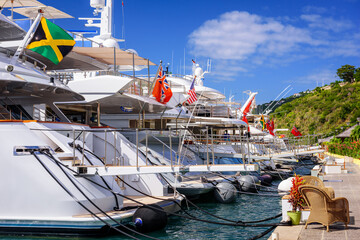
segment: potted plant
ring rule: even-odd
[[[298,187],[304,184],[304,182],[303,178],[298,175],[295,174],[294,178],[292,180],[292,186],[290,190],[290,197],[288,201],[291,203],[292,207],[292,211],[288,211],[287,214],[290,218],[293,225],[297,225],[300,223],[301,215],[301,211],[304,207],[305,203],[305,201],[303,197],[300,193]]]

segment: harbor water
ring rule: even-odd
[[[281,212],[281,197],[274,192],[281,180],[273,182],[272,187],[259,192],[261,194],[238,194],[235,203],[223,204],[218,203],[213,200],[199,201],[195,202],[197,206],[206,211],[217,216],[236,221],[254,221],[272,217]],[[167,227],[163,230],[146,234],[159,239],[184,239],[191,240],[220,239],[224,240],[239,239],[249,239],[267,230],[270,227],[253,227],[227,226],[187,219],[177,216],[169,216]],[[111,236],[91,238],[92,237],[47,237],[13,236],[1,236],[0,240],[26,240],[49,239],[53,240],[68,239],[92,240],[99,239],[105,240],[126,239],[132,239],[123,235],[111,235]],[[220,222],[225,222],[209,215],[193,207],[189,207],[187,211],[193,216],[199,219]],[[309,175],[311,167],[303,164],[298,164],[295,170],[296,174]],[[282,218],[277,218],[263,223],[278,223]],[[270,233],[259,239],[269,239]],[[141,239],[149,239],[133,234],[134,237]],[[178,213],[187,216],[184,212]]]

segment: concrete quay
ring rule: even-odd
[[[307,229],[304,229],[305,225],[291,226],[290,227],[282,226],[276,228],[273,233],[277,232],[279,238],[276,240],[356,240],[360,239],[360,167],[354,163],[346,163],[346,168],[349,173],[333,174],[328,174],[324,176],[324,185],[333,187],[335,192],[335,197],[343,197],[347,198],[349,202],[350,218],[350,222],[346,230],[344,223],[335,223],[330,225],[329,232],[326,232],[326,227],[320,224],[316,223],[309,224]],[[269,239],[273,239],[271,235]]]

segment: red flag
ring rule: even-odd
[[[172,92],[169,85],[165,75],[163,75],[163,72],[162,67],[161,65],[156,81],[152,94],[156,99],[159,102],[164,104],[168,102],[171,98],[172,96]]]
[[[124,2],[122,0],[122,6],[124,6]]]
[[[275,128],[273,118],[270,123],[270,127],[272,128],[273,132]]]
[[[242,121],[246,122],[248,126],[248,132],[250,132],[250,129],[248,121],[246,117],[246,115],[244,115],[242,119]]]
[[[266,123],[266,126],[269,132],[269,134],[273,135],[274,136],[275,136],[273,132],[273,129],[271,125],[270,121],[269,119]]]
[[[248,121],[245,115],[244,115],[242,119],[242,121],[246,122],[248,125]]]
[[[295,136],[302,136],[302,134],[298,131],[296,127],[294,126],[291,131],[291,133]]]

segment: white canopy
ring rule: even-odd
[[[40,5],[41,6],[31,7],[17,8],[13,9],[13,11],[18,13],[29,18],[34,18],[37,16],[39,8],[40,9],[43,11],[43,16],[48,19],[52,19],[69,18],[74,18],[68,14],[61,11],[55,8],[50,6]]]
[[[0,0],[0,5],[2,8],[13,7],[21,7],[38,6],[45,6],[45,5],[35,0]]]
[[[94,47],[74,47],[72,51],[79,54],[94,58],[95,59],[106,64],[112,65],[116,64],[117,65],[134,65],[148,65],[157,65],[144,58],[132,53],[118,49],[114,48],[98,47],[100,48]]]

